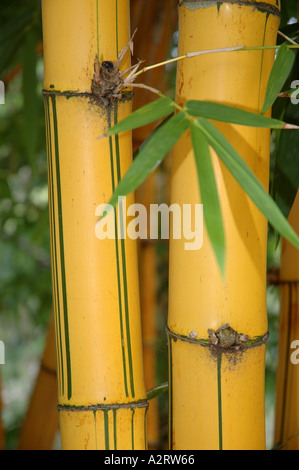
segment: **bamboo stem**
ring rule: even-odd
[[[4,450],[5,445],[4,444],[5,439],[5,435],[3,423],[2,418],[2,412],[3,406],[1,393],[2,389],[2,383],[1,372],[0,375],[0,450]]]

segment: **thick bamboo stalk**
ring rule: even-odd
[[[50,323],[44,351],[41,361],[40,369],[35,383],[30,402],[20,435],[19,450],[52,450],[55,436],[59,428],[57,405],[57,388],[56,365],[55,344],[54,323],[52,319]]]
[[[60,430],[63,449],[146,449],[145,419],[147,407],[143,368],[138,280],[137,248],[135,240],[120,237],[127,230],[121,213],[114,216],[116,238],[97,238],[98,205],[108,202],[116,185],[133,160],[131,133],[124,133],[112,139],[97,139],[108,126],[128,115],[132,109],[130,96],[106,106],[100,98],[91,92],[96,55],[101,66],[102,61],[115,61],[130,39],[129,22],[129,0],[110,1],[102,0],[42,0],[45,68],[44,89],[47,134],[53,295],[55,310],[55,323]],[[130,55],[128,50],[121,64],[122,71],[130,65]],[[126,200],[128,206],[134,201],[132,196]]]
[[[144,61],[145,66],[163,61],[167,56],[172,36],[177,25],[176,0],[166,0],[161,4],[160,0],[153,0],[149,2],[145,0],[135,0],[131,2],[132,14],[132,29],[138,28],[134,40],[134,56]],[[157,246],[154,240],[139,240],[140,291],[143,340],[144,368],[146,388],[149,390],[157,385],[157,317]],[[147,416],[147,435],[150,448],[158,448],[160,439],[159,424],[159,407],[158,398],[150,400]],[[144,205],[149,215],[150,204],[157,202],[157,173],[153,172],[136,192],[136,201]],[[167,86],[166,77],[164,69],[160,67],[144,74],[141,82],[165,93]],[[133,148],[137,149],[141,145],[154,129],[154,123],[149,125],[133,130]],[[153,94],[143,89],[136,88],[134,92],[133,109],[137,109],[156,98]]]
[[[279,280],[280,290],[280,321],[278,351],[278,360],[276,382],[276,403],[275,426],[275,434],[274,438],[275,444],[286,450],[299,450],[299,403],[298,399],[299,395],[299,252],[289,243],[284,238],[282,242],[281,263]],[[289,216],[289,221],[297,233],[299,232],[299,192],[298,192]]]
[[[203,234],[203,247],[197,251],[184,251],[185,240],[170,240],[170,279],[168,323],[170,374],[170,446],[174,449],[265,449],[264,373],[267,332],[266,295],[266,266],[267,222],[213,152],[213,162],[224,222],[226,242],[226,260],[225,279],[221,277],[205,228]],[[275,44],[280,18],[277,0],[262,2],[229,1],[221,2],[179,2],[179,56],[188,52],[234,46],[259,46]],[[177,103],[184,104],[187,99],[209,100],[235,106],[258,113],[263,103],[267,82],[274,58],[274,52],[250,51],[212,54],[182,61],[177,69]],[[264,186],[268,190],[270,131],[216,123],[218,127],[251,168]],[[172,203],[193,205],[200,202],[194,157],[191,148],[189,134],[180,139],[173,152]],[[247,334],[253,345],[238,349],[233,339],[231,348],[225,341],[225,334],[235,339],[235,333]],[[217,332],[220,339],[218,346],[213,346],[208,330],[216,330],[227,323],[232,330],[224,328]]]

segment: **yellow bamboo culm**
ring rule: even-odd
[[[56,365],[55,345],[54,322],[51,318],[43,354],[41,361],[40,368],[34,387],[25,419],[22,426],[18,448],[20,450],[51,450],[57,433],[59,428],[57,405],[57,388]]]
[[[177,0],[164,0],[161,5],[160,0],[133,0],[131,4],[132,14],[132,30],[137,29],[134,39],[134,56],[143,60],[145,65],[149,65],[161,62],[167,57],[172,34],[174,33],[177,23],[177,13],[176,8]],[[158,274],[157,245],[154,240],[140,240],[139,247],[139,259],[140,289],[142,324],[145,383],[148,390],[157,385],[157,305],[157,278]],[[147,416],[147,432],[149,449],[159,448],[160,443],[159,414],[159,405],[158,398],[150,400]],[[156,169],[136,191],[136,201],[144,205],[150,215],[150,204],[157,202],[157,181],[160,169]],[[142,83],[165,92],[167,88],[164,68],[159,67],[142,75]],[[134,92],[133,109],[137,109],[149,102],[156,99],[155,95],[147,90],[135,88]],[[149,124],[133,131],[133,148],[137,149],[146,139],[155,128],[155,124]],[[148,220],[147,228],[150,226],[150,220]]]
[[[225,278],[221,277],[207,233],[204,228],[202,248],[196,251],[184,249],[185,240],[170,239],[169,315],[168,320],[170,387],[170,448],[175,449],[233,449],[265,449],[264,372],[267,334],[266,291],[266,267],[267,221],[255,206],[214,153],[211,153],[224,223],[226,243],[226,257]],[[236,46],[266,46],[275,44],[280,21],[279,4],[276,0],[269,0],[265,2],[227,1],[222,2],[188,1],[179,2],[179,56],[188,52]],[[184,60],[177,65],[176,101],[183,106],[187,99],[208,100],[234,106],[258,113],[262,106],[268,79],[274,59],[274,51],[215,53]],[[270,131],[242,126],[214,123],[248,164],[268,191],[269,180]],[[196,169],[188,133],[180,139],[173,152],[173,164],[171,202],[182,205],[200,203]],[[207,330],[216,330],[225,325],[231,329],[233,334],[242,333],[252,341],[251,347],[239,348],[212,347]]]
[[[48,154],[49,200],[53,293],[57,365],[59,414],[62,449],[97,449],[146,449],[146,415],[147,405],[144,381],[138,281],[137,247],[135,241],[122,237],[127,231],[121,211],[125,210],[122,204],[112,220],[116,238],[101,237],[97,230],[101,204],[108,203],[114,189],[132,161],[132,135],[128,132],[114,138],[96,139],[111,125],[127,116],[131,111],[131,98],[116,100],[112,106],[106,106],[102,99],[91,93],[95,59],[97,57],[100,65],[103,61],[115,61],[130,39],[129,0],[42,0],[45,75],[44,90]],[[122,71],[130,66],[130,54],[128,50],[121,64]],[[133,195],[127,199],[127,205],[133,204]]]
[[[282,244],[281,261],[279,280],[280,292],[280,321],[278,351],[278,360],[276,382],[276,400],[275,429],[274,444],[285,450],[299,450],[299,409],[298,405],[299,389],[299,251],[283,238]],[[289,216],[288,220],[296,232],[299,233],[299,191],[297,195]]]

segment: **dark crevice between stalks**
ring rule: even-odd
[[[134,93],[132,92],[128,92],[124,93],[120,99],[118,99],[106,105],[103,102],[103,101],[97,94],[88,92],[79,92],[67,90],[65,91],[55,90],[47,90],[43,89],[42,94],[45,96],[64,96],[68,99],[76,97],[80,97],[89,99],[91,105],[95,105],[99,106],[103,110],[111,109],[110,110],[114,109],[115,103],[116,101],[119,103],[124,103],[132,100]]]

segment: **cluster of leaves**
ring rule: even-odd
[[[139,109],[107,131],[108,136],[139,127],[168,116],[143,144],[140,148],[131,166],[117,187],[109,203],[108,209],[117,205],[119,196],[125,196],[135,190],[161,162],[170,150],[186,130],[190,131],[196,165],[201,198],[205,208],[204,215],[206,227],[220,268],[223,275],[225,270],[225,238],[220,205],[210,151],[211,146],[218,156],[244,190],[277,231],[292,243],[299,248],[299,238],[287,221],[283,213],[242,158],[210,120],[214,120],[248,126],[278,129],[282,134],[290,131],[283,130],[286,126],[284,122],[279,119],[269,118],[264,115],[273,104],[287,79],[294,64],[296,55],[285,42],[279,49],[269,80],[264,103],[260,114],[254,113],[217,103],[191,100],[186,102],[184,107],[180,107],[171,99],[162,95],[158,100]],[[284,187],[284,192],[290,189]],[[293,199],[287,209],[292,205]]]

